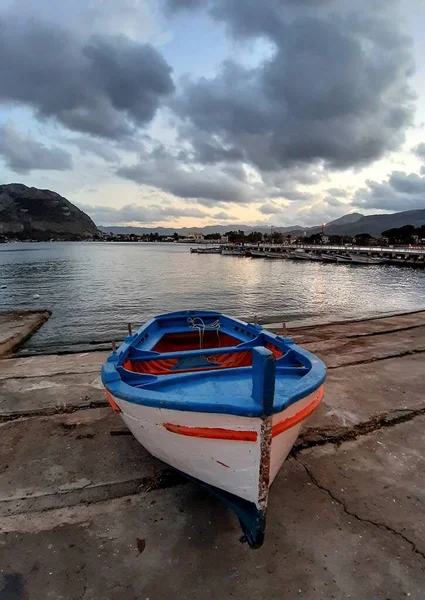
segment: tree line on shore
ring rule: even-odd
[[[243,244],[272,243],[277,244],[308,243],[313,244],[328,243],[333,245],[352,244],[360,246],[387,245],[410,245],[425,244],[425,225],[416,228],[411,225],[406,225],[399,228],[394,228],[383,231],[381,237],[375,238],[368,233],[361,233],[354,235],[328,234],[324,231],[305,236],[300,234],[296,235],[272,230],[269,234],[258,231],[245,232],[241,230],[227,232],[225,236],[228,242],[234,244]],[[153,232],[140,235],[136,234],[119,234],[111,233],[96,234],[91,238],[95,241],[128,242],[142,241],[147,242],[179,241],[185,238],[176,232],[171,235],[163,235]],[[27,237],[22,234],[18,234],[12,237],[0,236],[0,242],[15,241],[78,241],[89,238],[78,236],[59,236],[46,232],[36,239]],[[202,236],[205,241],[218,244],[223,242],[223,234],[217,232]]]
[[[253,243],[266,242],[280,244],[299,242],[315,244],[328,243],[333,245],[346,244],[353,244],[361,246],[368,245],[411,245],[425,243],[425,225],[416,228],[411,225],[406,225],[399,228],[394,228],[383,231],[380,238],[376,238],[368,233],[361,233],[354,235],[328,234],[324,231],[315,233],[308,236],[288,234],[276,231],[268,233],[252,232],[246,235],[242,230],[236,231],[227,232],[228,241],[232,243]],[[222,234],[211,234],[204,237],[211,240],[219,239]]]
[[[225,235],[229,243],[238,244],[272,243],[276,244],[307,243],[313,244],[328,243],[333,245],[352,244],[360,246],[387,245],[410,245],[425,242],[425,226],[416,228],[410,224],[402,227],[390,229],[383,232],[381,238],[376,238],[367,233],[360,233],[355,235],[327,234],[323,232],[319,232],[306,236],[300,234],[296,235],[277,231],[266,233],[255,231],[247,233],[242,230],[229,231]],[[133,234],[103,234],[102,239],[108,241],[142,241],[149,242],[178,241],[185,238],[176,232],[171,235],[161,235],[156,232],[141,235]],[[203,235],[204,241],[218,244],[222,242],[223,234],[218,232]]]

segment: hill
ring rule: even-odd
[[[409,224],[417,227],[425,224],[425,209],[419,210],[406,211],[390,214],[378,214],[366,216],[360,213],[351,213],[327,223],[325,226],[319,225],[311,227],[292,226],[282,227],[272,227],[275,232],[290,233],[296,235],[310,235],[324,230],[327,235],[354,235],[362,233],[368,233],[375,237],[380,237],[383,231]],[[102,232],[111,232],[115,234],[136,234],[140,235],[154,233],[161,235],[172,235],[175,231],[180,235],[186,236],[192,232],[200,232],[205,235],[211,233],[224,233],[237,230],[242,230],[246,233],[257,231],[270,234],[271,228],[266,226],[249,226],[241,224],[230,224],[225,226],[221,225],[215,225],[203,227],[184,228],[144,227],[120,227],[112,226],[108,227],[98,226]]]
[[[379,237],[383,231],[393,228],[397,228],[406,225],[411,225],[418,227],[425,224],[425,209],[418,210],[404,211],[391,214],[379,214],[364,216],[352,223],[337,224],[336,222],[331,223],[326,228],[326,233],[331,234],[338,234],[355,235],[361,233],[368,233],[375,237]]]
[[[364,215],[360,213],[354,212],[355,213],[350,213],[343,216],[330,222],[328,225],[332,225],[333,227],[343,225],[356,223],[357,222],[364,217]]]
[[[65,198],[50,190],[42,190],[32,187],[28,187],[22,184],[13,183],[5,185],[0,185],[0,236],[14,237],[20,239],[26,239],[47,240],[52,238],[57,239],[84,239],[89,238],[98,233],[97,227],[88,215],[75,206]]]

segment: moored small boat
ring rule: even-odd
[[[222,250],[221,247],[211,247],[205,246],[207,247],[195,247],[197,248],[191,247],[190,249],[190,253],[203,254],[220,254]]]
[[[291,341],[264,330],[259,324],[243,322],[216,312],[185,311],[157,316],[128,337],[118,350],[113,352],[102,368],[102,380],[110,404],[121,416],[138,441],[155,456],[206,487],[237,513],[246,539],[251,547],[261,547],[264,538],[269,488],[293,445],[305,420],[319,405],[322,399],[326,368],[322,361]]]
[[[197,253],[200,254],[221,254],[222,249],[220,248],[222,247],[206,247],[202,248],[198,248]]]
[[[268,252],[266,253],[266,257],[267,259],[276,260],[280,260],[288,258],[288,257],[285,253],[279,252]]]
[[[239,248],[223,248],[221,252],[222,255],[227,256],[237,256],[242,257],[246,256],[245,248],[241,247],[237,247]]]
[[[351,262],[354,264],[370,264],[374,265],[381,264],[385,264],[387,261],[387,259],[378,257],[373,257],[366,255],[351,253],[350,252]]]
[[[352,261],[351,257],[349,255],[345,254],[339,254],[337,253],[333,255],[337,263],[351,263]]]
[[[331,253],[322,253],[321,256],[322,261],[325,262],[337,262],[337,260],[336,256]]]
[[[313,252],[309,254],[309,257],[311,261],[322,261],[322,255],[318,253]]]
[[[248,255],[252,257],[253,258],[264,258],[268,255],[267,254],[265,251],[259,250],[250,249],[248,253]]]
[[[290,253],[290,258],[297,260],[311,260],[311,255],[303,250],[294,250],[296,251]]]

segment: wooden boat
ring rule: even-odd
[[[198,248],[198,254],[221,254],[222,249],[220,248],[222,247],[206,247],[204,248]]]
[[[325,262],[337,262],[337,260],[336,256],[330,253],[322,253],[321,256],[322,261]]]
[[[291,258],[298,260],[306,260],[310,261],[311,259],[311,255],[303,250],[295,250],[294,252],[290,253],[290,258]]]
[[[185,311],[156,316],[133,334],[128,336],[118,350],[112,353],[102,368],[102,380],[109,403],[121,416],[138,441],[155,456],[206,487],[237,512],[246,540],[252,548],[263,544],[270,486],[297,438],[304,421],[319,405],[322,399],[326,368],[321,360],[293,343],[291,339],[280,337],[262,329],[260,325],[241,321],[216,312]]]
[[[267,252],[266,254],[266,258],[268,259],[275,260],[279,260],[286,259],[287,257],[286,252],[285,254],[281,252]]]
[[[244,248],[240,247],[241,248],[223,248],[221,254],[227,256],[237,256],[242,257],[246,256],[246,252],[245,252]]]
[[[311,252],[313,253],[310,253],[309,257],[311,261],[322,261],[323,259],[321,254],[319,253]]]
[[[191,253],[204,254],[220,254],[221,252],[221,247],[204,247],[192,248],[191,246],[190,251]]]
[[[343,254],[337,254],[337,253],[333,255],[337,263],[351,263],[352,261],[351,257],[349,255]]]
[[[253,258],[264,258],[268,255],[267,254],[265,251],[259,250],[255,250],[251,249],[250,251],[249,249],[249,256],[251,256]]]

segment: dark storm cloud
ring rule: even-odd
[[[171,12],[176,12],[180,10],[191,9],[197,8],[205,4],[204,0],[165,0],[165,5],[167,9]]]
[[[343,202],[332,196],[329,196],[324,198],[324,202],[326,202],[329,206],[337,208],[344,204]]]
[[[303,202],[307,202],[312,200],[312,196],[310,193],[306,192],[301,192],[297,190],[293,189],[295,190],[282,190],[281,195],[281,197],[291,201]]]
[[[17,173],[24,174],[31,172],[33,170],[67,170],[72,168],[72,159],[70,154],[64,150],[56,146],[52,146],[48,147],[34,139],[30,135],[21,133],[11,125],[4,125],[0,130],[0,155],[11,170]]]
[[[287,204],[272,202],[267,202],[258,208],[259,212],[268,216],[269,220],[275,224],[296,225],[302,224],[306,226],[315,225],[330,221],[347,213],[352,207],[348,204],[343,203],[330,198],[325,198],[319,201],[311,194],[309,203],[301,202],[292,204],[289,208]]]
[[[413,151],[417,157],[422,158],[420,159],[425,159],[425,143],[420,143],[418,146],[413,149]]]
[[[147,125],[154,116],[161,98],[172,93],[174,89],[169,65],[151,45],[134,42],[124,36],[94,36],[87,42],[83,42],[76,36],[56,26],[51,26],[31,20],[25,20],[0,15],[0,101],[7,103],[21,103],[33,108],[40,117],[54,117],[70,129],[106,137],[116,138],[130,134],[136,126]]]
[[[107,162],[118,164],[120,163],[120,158],[118,153],[108,145],[89,137],[80,137],[76,138],[67,139],[67,142],[73,144],[78,147],[82,155],[91,154],[97,155],[102,158]]]
[[[327,191],[328,194],[332,196],[334,196],[338,198],[342,197],[346,197],[349,195],[348,191],[342,188],[328,188]]]
[[[231,220],[235,219],[223,210],[212,215],[212,218],[222,221]]]
[[[359,207],[371,209],[382,209],[390,211],[400,211],[425,208],[425,176],[422,177],[415,173],[408,174],[400,171],[393,171],[387,180],[380,183],[370,180],[366,181],[367,187],[357,191],[354,198],[353,204]]]
[[[192,146],[196,156],[197,160],[203,164],[215,164],[221,162],[229,162],[242,160],[243,156],[242,152],[236,148],[226,148],[218,143],[214,143],[214,141],[205,141],[194,138],[192,141]]]
[[[405,172],[398,171],[394,171],[390,176],[389,181],[389,185],[397,192],[413,195],[415,194],[422,193],[423,195],[423,201],[425,205],[425,179],[420,177],[415,173],[406,174]]]
[[[270,202],[267,202],[259,207],[258,210],[263,214],[269,215],[270,214],[275,214],[282,211],[282,207]]]
[[[342,169],[370,163],[402,144],[405,130],[411,122],[413,96],[407,84],[413,71],[410,42],[402,33],[398,18],[394,18],[392,3],[370,5],[366,2],[291,2],[287,0],[273,0],[267,3],[260,0],[213,0],[204,3],[215,19],[225,22],[234,36],[268,39],[274,49],[271,57],[255,67],[247,67],[230,60],[224,63],[216,77],[182,81],[181,89],[171,105],[181,119],[186,140],[193,141],[197,159],[201,162],[212,163],[215,154],[203,152],[209,136],[212,147],[222,146],[232,150],[232,157],[218,156],[217,161],[236,160],[238,155],[264,172],[312,165],[322,160],[328,168]],[[201,134],[203,140],[201,148],[197,141]],[[182,2],[172,2],[174,8]]]
[[[262,4],[255,0],[245,0],[242,2],[239,0],[226,0],[217,2],[213,0],[164,0],[166,8],[171,12],[195,9],[202,7],[209,8],[211,13],[218,18],[228,21],[233,24],[242,31],[253,31],[264,30],[265,24],[269,23],[269,29],[274,29],[273,18],[276,22],[276,13],[283,8],[290,8],[291,6],[304,7],[324,5],[328,4],[331,0],[269,0]]]
[[[117,174],[121,177],[132,180],[139,184],[157,187],[167,192],[186,199],[194,199],[207,206],[215,206],[222,202],[246,203],[253,200],[255,196],[255,186],[248,185],[230,173],[216,167],[207,166],[202,168],[188,167],[167,151],[162,145],[158,145],[150,152],[145,152],[141,154],[139,162],[133,165],[119,168]]]
[[[146,206],[138,205],[133,203],[124,206],[118,209],[106,206],[96,206],[79,204],[80,208],[89,214],[97,225],[111,225],[125,223],[137,222],[141,224],[149,224],[164,221],[173,220],[180,217],[203,218],[210,216],[207,212],[195,207],[184,208],[171,205],[154,205]]]

